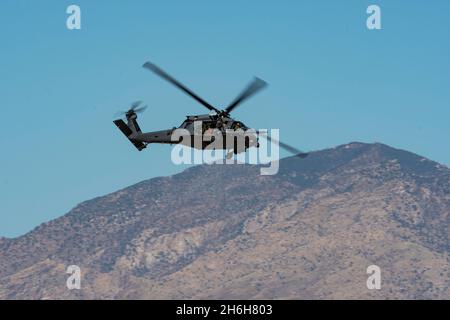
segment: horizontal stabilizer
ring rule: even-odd
[[[113,121],[114,123],[130,141],[136,148],[140,151],[145,148],[146,148],[146,145],[143,143],[130,138],[133,133],[132,131],[122,119],[118,119]]]

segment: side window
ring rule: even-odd
[[[233,130],[237,130],[242,128],[242,124],[238,121],[237,121],[233,123],[231,127]]]

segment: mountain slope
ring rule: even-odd
[[[450,170],[446,167],[416,155],[380,144],[351,143],[347,145],[312,153],[305,160],[294,157],[281,160],[279,175],[262,177],[257,166],[231,165],[198,166],[171,177],[151,179],[111,194],[82,203],[62,217],[40,226],[24,236],[14,239],[0,239],[0,299],[37,299],[56,298],[79,299],[102,298],[182,298],[307,298],[445,298],[450,299],[449,237],[450,187]],[[66,289],[66,267],[73,264],[80,266],[82,273],[82,290]],[[382,290],[368,290],[366,268],[374,263],[382,269]]]

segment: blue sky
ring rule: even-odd
[[[448,141],[450,134],[450,2],[357,0],[301,1],[167,1],[34,1],[2,0],[0,4],[0,95],[3,120],[0,133],[0,236],[15,237],[44,222],[64,214],[79,202],[111,192],[148,178],[176,173],[184,169],[170,162],[170,147],[154,145],[139,154],[112,124],[113,114],[135,100],[144,100],[150,107],[139,119],[143,130],[165,129],[180,124],[186,114],[204,113],[204,108],[140,66],[147,60],[155,62],[181,80],[211,103],[221,106],[227,105],[254,75],[264,78],[271,86],[233,112],[235,117],[258,128],[280,128],[281,139],[304,150],[315,150],[355,141],[378,142],[409,150],[445,164],[450,164]],[[369,31],[366,27],[366,7],[371,4],[380,5],[382,12],[382,31]],[[80,5],[82,13],[82,30],[66,30],[66,7],[71,4]]]

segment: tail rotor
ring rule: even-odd
[[[131,104],[129,109],[126,111],[120,111],[116,112],[115,116],[121,116],[125,115],[128,117],[129,117],[138,113],[140,113],[144,112],[147,108],[148,107],[147,105],[141,106],[142,102],[143,101],[136,101]]]

